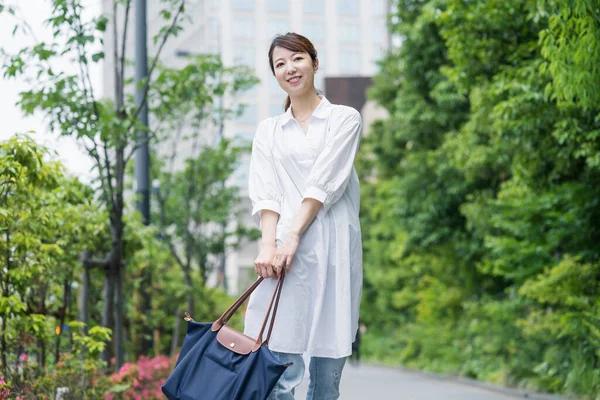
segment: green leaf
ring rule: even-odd
[[[100,31],[101,32],[105,32],[108,22],[109,21],[107,17],[103,16],[100,16],[96,21],[96,30]]]
[[[115,385],[110,388],[110,392],[115,393],[119,393],[123,392],[131,387],[133,385],[130,383],[126,384],[123,384]]]
[[[160,15],[166,20],[170,20],[172,15],[170,11],[166,9],[162,9],[160,12]]]
[[[104,52],[99,52],[92,55],[92,60],[95,62],[97,62],[103,59],[105,55]]]

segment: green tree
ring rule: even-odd
[[[126,40],[130,19],[131,0],[113,0],[112,20],[102,15],[86,21],[82,16],[83,6],[79,0],[52,0],[52,12],[47,21],[53,32],[53,36],[49,42],[38,42],[8,57],[3,67],[5,78],[36,76],[31,89],[21,93],[19,104],[26,115],[39,111],[46,116],[51,130],[65,136],[76,137],[94,161],[94,169],[97,174],[100,196],[107,211],[110,227],[110,246],[104,258],[83,260],[86,268],[99,268],[105,272],[105,285],[104,306],[102,325],[113,328],[114,348],[116,359],[115,365],[117,369],[124,363],[123,308],[125,303],[123,295],[124,261],[124,192],[126,167],[138,145],[137,134],[143,129],[138,118],[141,107],[135,104],[132,97],[126,95]],[[143,84],[143,94],[142,105],[146,104],[159,55],[169,38],[178,34],[182,28],[181,22],[185,9],[183,0],[161,1],[161,15],[166,22],[153,39],[157,45],[157,53],[149,69],[149,77]],[[110,25],[115,53],[114,72],[114,102],[99,99],[93,88],[90,77],[90,66],[105,58],[102,42],[106,29]],[[78,68],[77,74],[54,70],[51,62],[58,57],[71,59]],[[15,32],[25,32],[31,34],[29,24],[20,20],[15,27]],[[110,345],[103,356],[108,361],[112,352]],[[16,9],[3,7],[5,12],[18,13]]]
[[[561,2],[431,0],[394,2],[391,30],[403,38],[402,46],[387,55],[370,95],[389,110],[390,119],[377,122],[363,149],[361,162],[370,181],[362,191],[366,284],[363,318],[372,325],[384,328],[372,330],[366,345],[372,355],[414,367],[474,377],[500,383],[573,394],[593,399],[600,387],[598,342],[600,323],[597,310],[599,262],[597,221],[599,212],[598,169],[598,109],[591,86],[596,69],[585,67],[597,48],[597,10],[584,1],[571,3],[566,11],[558,8]],[[575,31],[586,40],[579,42],[570,39]],[[581,83],[587,80],[590,91]]]
[[[27,377],[18,373],[17,365],[21,354],[35,355],[37,362],[36,374],[40,374],[47,365],[48,358],[56,362],[65,343],[62,327],[77,315],[73,290],[73,282],[81,268],[79,257],[83,248],[94,242],[93,238],[105,229],[104,216],[92,203],[93,191],[73,178],[65,175],[63,168],[59,163],[48,160],[49,152],[26,135],[16,135],[10,139],[0,143],[0,250],[3,258],[3,272],[0,276],[0,313],[1,323],[0,342],[2,373],[18,387]],[[55,340],[55,348],[49,347]]]
[[[159,227],[161,237],[169,247],[172,255],[184,275],[187,311],[194,315],[196,294],[204,291],[208,273],[212,271],[211,265],[223,260],[227,248],[233,247],[248,236],[246,229],[234,220],[239,200],[239,188],[227,183],[238,164],[239,158],[246,149],[245,145],[235,146],[229,140],[222,138],[225,121],[240,115],[245,106],[236,102],[240,93],[252,87],[259,81],[248,67],[225,67],[217,55],[188,56],[188,64],[179,70],[159,65],[159,73],[153,85],[150,101],[150,110],[156,124],[152,128],[164,151],[154,154],[152,164],[156,187],[156,211],[152,214]],[[180,318],[184,310],[178,309],[173,312],[177,317],[171,352],[176,351]]]
[[[600,102],[600,93],[597,84],[600,79],[600,10],[596,1],[592,0],[577,0],[573,1],[560,0],[556,1],[540,1],[542,8],[548,15],[548,26],[540,32],[540,41],[542,55],[547,62],[544,66],[552,76],[552,80],[547,88],[547,92],[561,106],[569,106],[576,105],[586,109],[597,109]]]

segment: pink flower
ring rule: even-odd
[[[123,375],[128,373],[131,369],[132,368],[132,364],[130,363],[126,363],[120,368],[119,373]]]
[[[19,356],[19,359],[24,363],[28,361],[28,357],[27,354],[23,353]]]

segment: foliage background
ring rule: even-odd
[[[382,62],[369,96],[388,110],[390,119],[376,122],[369,137],[363,143],[359,169],[363,176],[361,209],[365,251],[365,285],[361,316],[369,328],[363,345],[370,359],[432,371],[466,376],[507,385],[597,399],[600,392],[600,231],[599,130],[600,126],[599,79],[600,9],[592,1],[396,0],[390,20],[391,31],[402,38],[402,46],[392,51]]]

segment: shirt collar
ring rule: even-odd
[[[332,105],[327,99],[324,95],[321,95],[321,101],[317,107],[313,112],[312,117],[323,119],[327,118],[328,114],[329,114],[329,110]],[[285,113],[281,115],[280,120],[282,126],[286,124],[294,118],[292,112],[292,108],[293,107],[289,106]]]

